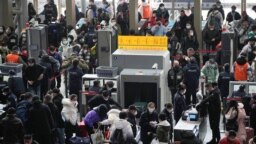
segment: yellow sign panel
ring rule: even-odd
[[[134,50],[167,50],[168,45],[168,41],[167,37],[157,36],[118,36],[118,47],[119,49]]]

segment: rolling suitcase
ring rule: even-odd
[[[249,143],[249,140],[254,137],[254,129],[250,127],[246,127],[246,132],[247,136],[246,143]]]

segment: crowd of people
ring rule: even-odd
[[[193,105],[199,112],[208,109],[210,126],[212,133],[212,140],[207,144],[218,144],[236,143],[244,144],[248,143],[250,137],[250,143],[256,143],[256,139],[248,135],[247,131],[256,129],[256,96],[252,95],[250,101],[245,102],[227,101],[230,95],[228,91],[230,81],[255,81],[256,31],[256,20],[252,19],[245,11],[240,14],[233,5],[226,17],[220,1],[216,2],[209,11],[206,25],[203,31],[203,40],[205,44],[205,48],[211,52],[221,51],[221,36],[225,20],[236,32],[239,40],[237,42],[239,54],[233,65],[227,63],[221,66],[219,60],[206,55],[202,62],[200,58],[199,44],[194,23],[194,8],[191,9],[191,14],[187,15],[184,9],[180,10],[180,14],[172,29],[168,32],[167,27],[170,15],[163,2],[156,10],[151,10],[148,3],[142,0],[139,10],[138,23],[142,18],[148,20],[146,24],[145,33],[140,34],[129,28],[129,4],[123,0],[119,0],[116,13],[114,13],[112,4],[106,0],[102,0],[102,6],[95,5],[94,0],[90,0],[85,14],[80,13],[76,5],[76,17],[77,23],[76,27],[66,25],[66,17],[62,15],[58,17],[58,12],[53,0],[48,0],[41,14],[45,15],[45,21],[41,21],[31,3],[29,3],[29,22],[32,18],[49,26],[49,46],[40,52],[39,58],[28,57],[27,38],[25,29],[18,37],[13,27],[7,26],[0,26],[0,46],[1,62],[23,64],[22,78],[14,71],[9,71],[8,83],[1,79],[3,86],[1,88],[0,103],[6,106],[2,109],[6,112],[1,115],[0,126],[0,134],[3,143],[22,143],[29,144],[36,143],[45,144],[62,143],[71,144],[70,140],[74,135],[81,136],[78,113],[79,96],[82,89],[82,76],[86,73],[94,73],[97,66],[97,30],[107,28],[115,28],[119,35],[168,36],[168,49],[170,53],[171,67],[167,77],[173,103],[166,103],[164,109],[160,110],[156,104],[149,102],[144,110],[140,111],[136,106],[131,105],[124,111],[122,106],[111,97],[115,91],[114,83],[109,81],[102,88],[99,81],[94,81],[93,86],[86,89],[97,94],[87,102],[88,112],[82,119],[83,124],[90,142],[94,141],[93,135],[100,129],[110,128],[108,138],[112,144],[125,143],[130,144],[138,142],[137,137],[145,144],[150,144],[152,140],[164,143],[173,143],[173,127],[181,118],[184,112]],[[181,144],[202,143],[191,133],[183,133]],[[62,74],[67,74],[67,82],[68,95],[61,95]],[[223,113],[227,134],[223,139],[220,135],[220,118]],[[206,95],[200,99],[200,93],[199,85],[200,77],[206,81]],[[246,97],[243,85],[238,90],[234,92],[231,97]],[[250,124],[245,125],[246,116],[250,116]],[[256,12],[256,6],[252,9]],[[221,112],[222,106],[225,112]]]

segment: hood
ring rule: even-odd
[[[164,126],[169,127],[170,125],[170,123],[166,120],[160,122],[156,125],[160,126]]]
[[[112,109],[107,113],[108,117],[108,120],[114,121],[119,120],[119,114],[121,111],[117,109]]]
[[[73,104],[70,99],[66,98],[65,97],[62,101],[63,106],[65,106],[69,107],[74,106],[71,104]]]
[[[114,124],[116,129],[121,129],[126,128],[126,127],[131,125],[127,120],[121,119],[120,120],[115,122]]]

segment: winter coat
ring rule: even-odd
[[[0,137],[3,137],[3,143],[6,144],[11,144],[18,143],[22,142],[23,138],[24,130],[22,122],[19,118],[15,117],[15,115],[10,115],[6,114],[8,115],[0,121]]]
[[[108,111],[107,116],[108,114],[108,119],[105,120],[100,123],[103,125],[110,125],[114,123],[115,121],[119,120],[119,114],[121,111],[117,109],[110,109],[112,110]]]
[[[169,134],[171,125],[170,124],[167,120],[166,120],[159,122],[157,125],[156,136],[159,141],[159,142],[163,142],[167,144],[169,143],[170,139]]]
[[[156,129],[155,127],[151,127],[150,122],[150,121],[154,121],[158,122],[158,114],[154,111],[153,113],[149,113],[149,112],[147,109],[146,111],[142,113],[140,118],[139,125],[141,128],[141,134],[140,134],[142,142],[146,142],[150,143],[153,138],[153,133],[156,133]],[[150,135],[148,134],[149,132],[150,134]]]
[[[175,95],[174,100],[174,118],[176,122],[177,123],[181,117],[183,112],[186,110],[186,104],[184,96],[179,92],[178,91]]]
[[[183,72],[181,68],[179,67],[177,68],[173,68],[169,70],[168,75],[168,86],[170,89],[174,89],[176,90],[178,89],[178,85],[182,82],[183,78]]]
[[[208,103],[208,110],[210,123],[213,128],[214,126],[212,125],[219,125],[219,124],[221,109],[220,93],[218,88],[214,89],[213,91],[209,92],[208,96],[203,100],[202,101],[198,106],[198,107],[202,107],[204,105]]]
[[[173,131],[173,120],[172,113],[169,113],[166,108],[160,113],[164,113],[166,116],[167,121],[170,123],[170,133],[174,132]]]
[[[169,19],[169,13],[167,9],[164,9],[163,11],[159,8],[158,7],[156,15],[158,19],[162,20],[163,19],[166,21],[170,20]]]
[[[127,138],[133,138],[133,134],[132,130],[131,125],[127,120],[121,119],[116,121],[115,121],[111,127],[110,130],[110,135],[110,139],[114,139],[112,138],[111,137],[113,137],[113,135],[116,129],[121,129],[123,133],[123,137],[125,141]]]
[[[51,134],[53,126],[53,120],[51,112],[48,106],[47,106],[43,104],[39,101],[35,101],[37,102],[33,102],[32,106],[29,108],[28,115],[28,128],[30,133],[39,136],[43,135],[47,135]]]
[[[166,27],[161,24],[160,26],[158,25],[153,26],[151,29],[152,32],[154,36],[164,36],[167,32],[167,31]]]
[[[237,121],[238,125],[238,129],[237,136],[239,139],[241,144],[245,144],[247,137],[245,126],[245,122],[246,114],[244,109],[238,109],[239,112],[238,113]]]
[[[198,89],[199,84],[200,70],[198,64],[194,63],[191,63],[187,64],[184,68],[184,83],[187,87],[187,91],[194,92]]]
[[[203,38],[203,39],[205,43],[210,45],[214,43],[215,44],[217,45],[221,40],[221,32],[220,34],[219,30],[215,29],[212,31],[208,28],[207,28],[204,33]],[[213,43],[212,40],[214,37],[215,41]]]
[[[235,10],[234,14],[233,12],[229,12],[227,16],[226,21],[230,22],[229,23],[235,20],[237,20],[241,19],[241,15],[237,12]]]
[[[82,79],[83,73],[82,69],[81,69],[77,67],[71,66],[73,67],[68,70],[69,78],[69,87],[70,93],[79,93],[80,90],[82,90]]]
[[[208,24],[212,22],[215,24],[215,28],[219,28],[219,30],[222,26],[224,18],[221,13],[217,10],[213,10],[209,15],[207,19]],[[214,16],[214,20],[213,18]]]
[[[201,70],[201,76],[207,77],[207,82],[211,83],[214,82],[218,82],[219,74],[218,64],[215,62],[213,65],[211,64],[210,63],[208,60]]]
[[[87,127],[88,126],[89,128],[93,128],[94,124],[95,124],[101,121],[101,119],[99,115],[95,110],[90,110],[92,111],[89,111],[86,115],[83,120]]]
[[[3,109],[4,111],[8,111],[9,108],[15,108],[16,109],[17,102],[17,98],[13,93],[9,93],[6,97],[7,97],[7,104]]]
[[[23,79],[20,77],[14,76],[10,76],[12,77],[9,77],[8,81],[8,85],[12,92],[18,96],[20,94],[21,94],[25,92],[25,88]]]
[[[62,116],[64,119],[64,121],[69,122],[73,125],[76,125],[77,123],[78,118],[77,115],[78,110],[77,107],[77,102],[75,103],[70,100],[71,99],[64,98],[62,101],[63,106],[62,113],[61,111]]]
[[[192,48],[195,50],[198,50],[199,44],[197,39],[196,36],[192,36],[192,37],[185,36],[182,40],[181,44],[181,48],[184,55],[187,55],[187,49]]]
[[[131,125],[133,133],[133,136],[136,137],[137,133],[136,119],[135,115],[129,112],[128,115],[128,119],[127,120]]]
[[[220,73],[218,79],[218,86],[220,90],[222,99],[223,97],[227,97],[229,94],[229,92],[227,91],[229,88],[229,82],[233,80],[233,78],[231,74],[229,73],[231,72],[225,71],[224,71]]]

